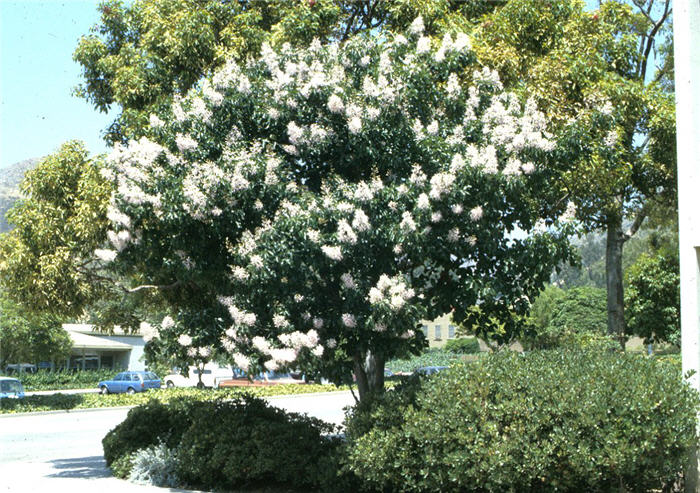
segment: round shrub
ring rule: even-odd
[[[171,448],[178,443],[181,435],[189,426],[190,420],[190,408],[195,404],[182,399],[176,399],[167,405],[155,400],[150,400],[147,404],[136,407],[129,411],[125,420],[108,433],[102,440],[104,454],[107,465],[110,466],[120,458],[119,467],[112,467],[113,473],[119,477],[127,477],[130,473],[130,458],[133,453],[139,450],[154,446],[162,442]]]
[[[480,352],[480,347],[478,339],[474,337],[463,337],[465,338],[460,338],[448,340],[445,345],[445,349],[446,351],[458,354],[476,354]]]
[[[324,437],[323,433],[332,433],[335,427],[320,420],[284,411],[270,406],[262,399],[247,397],[226,401],[202,402],[192,409],[192,424],[183,435],[177,451],[178,461],[177,475],[184,483],[197,489],[214,490],[234,490],[244,487],[272,487],[297,489],[303,491],[331,490],[337,491],[333,486],[338,476],[337,453],[340,441]]]
[[[422,385],[392,424],[380,406],[371,411],[377,423],[359,437],[350,435],[348,466],[361,480],[378,489],[394,491],[478,491],[482,492],[601,491],[649,491],[668,487],[680,478],[688,448],[697,442],[696,417],[700,402],[697,393],[679,379],[676,369],[643,356],[602,352],[556,350],[524,354],[500,353],[468,365],[460,365],[423,381]]]

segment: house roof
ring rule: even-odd
[[[90,335],[65,328],[71,338],[73,349],[90,349],[113,350],[131,350],[132,346],[128,344],[97,336]]]

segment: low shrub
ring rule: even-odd
[[[229,401],[201,403],[193,409],[192,424],[183,435],[178,448],[179,469],[178,474],[186,484],[199,489],[216,489],[231,490],[243,487],[255,487],[259,486],[297,489],[302,491],[317,490],[336,490],[334,483],[337,477],[337,457],[338,441],[321,436],[334,431],[333,426],[320,420],[270,407],[264,400],[249,397]]]
[[[186,486],[204,490],[228,490],[253,487],[271,487],[297,491],[352,491],[349,475],[340,475],[342,441],[338,438],[332,438],[335,427],[317,419],[283,411],[267,404],[264,400],[247,395],[227,400],[198,401],[176,400],[167,405],[154,401],[130,410],[125,421],[108,433],[103,440],[104,457],[116,476],[164,486]]]
[[[403,379],[389,391],[379,394],[374,394],[369,398],[362,400],[354,406],[347,408],[344,422],[346,439],[352,443],[373,429],[380,429],[384,430],[403,425],[404,412],[407,407],[414,404],[416,396],[426,377],[419,375],[413,375]]]
[[[449,352],[459,354],[476,354],[480,352],[480,345],[478,339],[475,337],[462,337],[464,338],[451,339],[446,342],[444,349]]]
[[[171,402],[168,406],[153,399],[145,404],[134,408],[129,411],[125,420],[108,433],[102,440],[104,454],[107,465],[111,466],[114,462],[125,457],[129,457],[139,450],[163,443],[170,447],[177,445],[183,432],[191,423],[190,410],[194,407],[195,403],[182,399]],[[130,469],[122,464],[120,470],[120,477],[129,476]],[[118,475],[116,470],[114,475]]]
[[[152,485],[160,487],[176,487],[180,484],[176,472],[178,465],[177,455],[162,442],[157,445],[148,447],[132,454],[130,462],[131,470],[129,476],[129,480],[133,482]]]
[[[696,418],[700,403],[697,393],[679,380],[677,368],[642,356],[604,352],[556,350],[531,352],[527,354],[499,353],[470,364],[460,365],[425,380],[414,394],[386,396],[386,404],[370,410],[370,417],[351,425],[348,467],[365,483],[380,490],[399,491],[486,491],[491,492],[590,491],[649,491],[667,488],[681,477],[688,448],[697,442]]]

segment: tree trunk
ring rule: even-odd
[[[620,344],[622,350],[624,351],[625,347],[625,328],[623,282],[622,269],[622,252],[626,237],[622,229],[622,222],[621,218],[616,218],[608,222],[606,248],[606,272],[607,306],[608,335],[616,339]]]
[[[369,350],[362,354],[357,354],[353,357],[356,380],[358,387],[360,401],[364,400],[371,395],[380,393],[384,391],[384,372],[385,362],[383,357],[373,353]]]

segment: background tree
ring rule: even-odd
[[[42,361],[56,362],[63,360],[69,356],[72,347],[72,343],[69,336],[57,318],[49,315],[36,316],[32,315],[0,293],[0,372],[8,363],[36,363]]]
[[[55,153],[47,157],[33,170],[27,173],[21,185],[23,198],[16,203],[8,214],[8,220],[14,229],[0,237],[0,277],[7,295],[32,311],[60,314],[74,317],[80,315],[85,307],[105,294],[105,279],[98,269],[99,263],[94,256],[94,250],[103,243],[108,228],[107,205],[112,190],[110,184],[100,176],[100,158],[91,159],[82,143],[74,141],[65,144]]]
[[[150,116],[149,137],[117,148],[110,158],[115,186],[110,215],[113,267],[122,273],[138,273],[148,282],[131,290],[156,289],[171,307],[170,317],[159,324],[158,337],[174,351],[189,355],[211,346],[226,350],[240,368],[274,370],[299,365],[317,369],[338,381],[353,368],[363,397],[383,388],[383,362],[393,355],[422,347],[422,336],[414,330],[421,318],[454,309],[459,321],[467,317],[465,307],[478,303],[486,311],[523,313],[558,261],[570,255],[565,238],[552,226],[564,207],[552,208],[541,198],[553,145],[543,130],[546,124],[533,105],[503,91],[496,73],[477,69],[465,34],[446,35],[438,45],[426,37],[422,20],[415,20],[408,38],[398,35],[390,40],[354,38],[343,45],[313,43],[305,49],[263,47],[261,59],[241,67],[232,60],[163,114]],[[510,234],[516,227],[535,234],[517,239]],[[459,78],[468,72],[469,84]]]
[[[564,290],[554,286],[548,286],[533,303],[530,314],[527,321],[531,329],[522,340],[523,345],[528,349],[549,349],[559,347],[575,347],[598,342],[605,336],[607,323],[606,294],[604,289],[591,287],[581,287]]]
[[[649,252],[641,255],[626,273],[627,288],[625,298],[627,324],[631,333],[643,338],[646,344],[665,342],[680,345],[680,288],[677,234],[673,229],[670,233],[653,235],[649,240]]]
[[[674,103],[665,80],[671,67],[665,47],[671,16],[670,2],[636,1],[631,5],[616,1],[603,2],[598,10],[584,11],[583,2],[566,0],[543,3],[537,1],[520,0],[510,2],[485,17],[475,32],[475,49],[481,61],[499,71],[506,83],[534,95],[554,124],[553,130],[564,137],[566,156],[558,161],[562,196],[573,200],[578,208],[577,217],[588,230],[602,229],[606,234],[606,277],[608,301],[608,330],[623,343],[625,328],[623,304],[622,253],[624,244],[636,233],[655,203],[673,204],[675,193]],[[630,218],[630,229],[623,229],[623,220]],[[652,67],[652,57],[655,53],[657,67]]]

